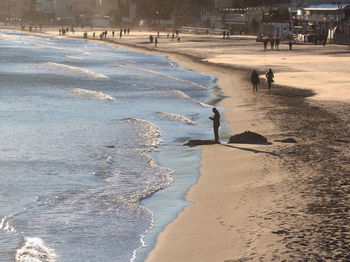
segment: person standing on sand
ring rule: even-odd
[[[208,117],[213,121],[213,125],[215,141],[216,143],[220,143],[219,140],[219,134],[218,132],[220,124],[220,115],[217,109],[215,107],[211,110],[214,112],[214,116],[212,117]]]
[[[266,37],[263,41],[264,49],[266,52],[268,41],[268,40]]]
[[[275,40],[272,36],[271,40],[270,38],[271,50],[275,49],[274,48]]]
[[[279,49],[280,39],[277,37],[275,41],[275,46],[278,51]]]
[[[269,91],[270,89],[271,91],[271,83],[274,82],[273,77],[274,79],[274,75],[271,69],[270,68],[266,75],[267,80],[268,84]]]
[[[158,41],[158,37],[156,37],[155,40],[155,47],[157,47]]]
[[[254,70],[253,71],[251,75],[251,80],[253,87],[253,91],[258,91],[258,87],[257,86],[259,82],[260,84],[260,81],[258,73]]]

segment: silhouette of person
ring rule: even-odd
[[[277,37],[275,41],[275,45],[277,50],[279,50],[280,39]]]
[[[157,47],[158,42],[158,38],[156,36],[155,41],[155,47]]]
[[[275,49],[274,48],[275,40],[274,38],[271,38],[270,41],[271,46],[271,50]]]
[[[258,87],[257,86],[259,82],[260,84],[260,81],[258,73],[254,70],[253,71],[251,75],[251,80],[253,87],[253,91],[258,91]]]
[[[218,132],[220,124],[220,115],[217,109],[215,107],[211,110],[214,112],[214,116],[212,117],[208,117],[213,121],[213,125],[215,141],[217,143],[219,143],[219,134]]]
[[[270,68],[266,75],[267,80],[268,84],[269,91],[270,89],[271,91],[271,83],[274,82],[273,77],[274,79],[274,75],[271,69]]]
[[[267,49],[268,39],[265,38],[263,41],[264,46],[264,50],[266,50]]]

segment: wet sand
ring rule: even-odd
[[[221,104],[230,129],[235,134],[248,130],[257,132],[267,137],[272,145],[223,145],[203,146],[201,174],[198,183],[191,188],[186,198],[195,203],[189,206],[160,234],[155,248],[149,255],[147,261],[263,261],[330,260],[345,261],[350,260],[350,221],[349,216],[350,204],[350,140],[349,69],[350,55],[348,46],[329,45],[325,46],[296,45],[291,53],[283,42],[279,51],[263,51],[262,44],[255,42],[254,37],[234,36],[229,40],[223,40],[220,36],[182,35],[179,43],[166,38],[165,33],[161,34],[157,48],[147,42],[150,32],[132,32],[129,36],[112,40],[122,46],[166,55],[178,62],[184,67],[218,76],[220,86],[227,97]],[[272,91],[268,92],[264,82],[259,88],[259,92],[252,92],[248,76],[254,67],[262,75],[269,67],[273,68],[276,78]],[[299,143],[287,144],[275,141],[293,137]],[[57,35],[58,30],[46,32]],[[82,32],[75,32],[75,36],[82,34]]]

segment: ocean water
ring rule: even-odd
[[[186,191],[197,179],[201,149],[182,147],[183,142],[190,138],[212,139],[211,121],[207,117],[211,115],[211,101],[215,100],[216,81],[215,77],[183,69],[178,64],[163,57],[134,52],[94,42],[29,34],[0,30],[0,164],[0,261],[75,261],[143,261],[154,244],[157,233],[187,204],[183,199]]]

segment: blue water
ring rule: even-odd
[[[214,77],[187,70],[164,57],[134,52],[93,42],[27,34],[1,30],[0,35],[0,164],[0,261],[124,261],[143,260],[154,244],[157,233],[186,205],[183,199],[185,192],[198,176],[200,149],[181,146],[189,138],[212,138],[211,122],[208,118],[211,114],[211,107],[207,105],[213,97],[213,89],[216,84]]]

